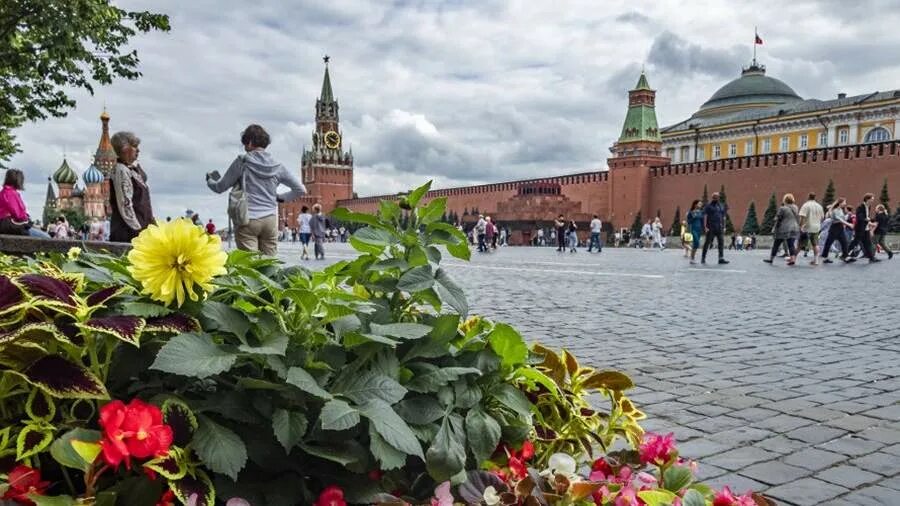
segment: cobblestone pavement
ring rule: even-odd
[[[788,505],[900,505],[900,318],[897,302],[900,291],[900,260],[875,264],[808,266],[805,258],[795,267],[762,264],[763,252],[730,252],[731,265],[689,266],[679,251],[604,250],[603,254],[558,254],[551,248],[504,248],[490,255],[473,254],[473,262],[446,261],[453,277],[467,292],[473,312],[516,325],[529,340],[570,349],[580,360],[599,368],[614,368],[629,373],[638,386],[631,396],[649,416],[643,425],[648,431],[674,432],[683,456],[700,460],[699,477],[717,487],[728,484],[737,491],[756,490]],[[330,257],[349,258],[353,253],[345,244],[328,245]],[[290,245],[281,253],[286,260],[299,258]]]

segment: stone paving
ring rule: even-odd
[[[674,432],[683,456],[700,460],[699,477],[715,487],[727,485],[738,491],[757,490],[786,505],[900,505],[900,319],[897,303],[900,292],[900,261],[812,267],[804,259],[795,267],[762,264],[763,252],[726,252],[730,265],[689,266],[679,251],[647,251],[606,248],[602,254],[557,254],[553,248],[503,248],[494,254],[473,254],[473,262],[445,261],[451,274],[467,292],[473,312],[516,325],[529,340],[570,349],[580,359],[599,368],[614,368],[629,373],[638,386],[631,396],[648,415],[643,427],[656,432]],[[350,258],[354,252],[344,244],[327,244],[330,259]],[[282,257],[294,264],[299,256],[291,245],[282,248]]]

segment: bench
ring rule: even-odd
[[[83,250],[98,251],[103,251],[119,256],[126,254],[132,247],[130,243],[52,239],[44,239],[27,236],[13,235],[0,235],[0,253],[18,256],[32,256],[38,253],[58,252],[65,254],[73,247],[78,247]]]

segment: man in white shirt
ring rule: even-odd
[[[478,252],[486,252],[487,248],[485,242],[485,238],[487,223],[483,215],[479,215],[479,218],[475,226],[475,232],[477,236],[478,246]]]
[[[598,253],[602,252],[602,244],[601,239],[602,223],[597,214],[594,214],[591,222],[590,223],[590,229],[591,233],[588,251],[588,253],[592,252],[592,247],[596,244],[598,251]]]
[[[819,249],[818,245],[819,241],[819,234],[821,230],[821,224],[824,218],[825,213],[823,207],[815,200],[816,194],[812,192],[808,196],[808,200],[804,203],[799,212],[801,233],[804,243],[802,247],[806,247],[807,241],[811,242],[814,254],[811,265],[818,265],[818,261]]]

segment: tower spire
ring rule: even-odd
[[[325,70],[321,93],[320,98],[321,101],[327,103],[334,101],[334,99],[330,80],[328,64],[330,57],[326,54],[323,58],[325,65]]]

